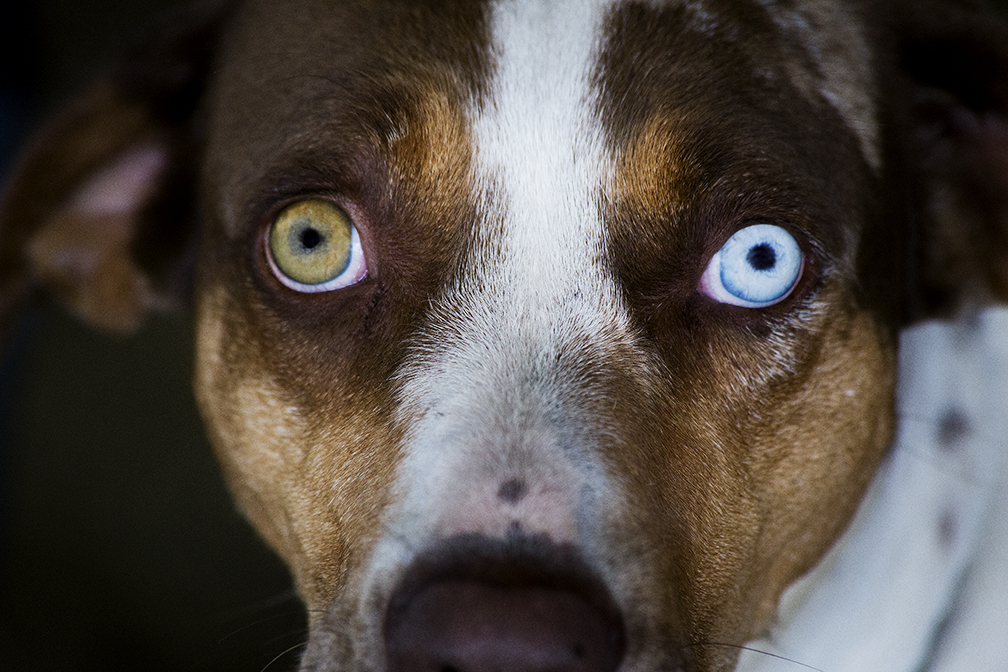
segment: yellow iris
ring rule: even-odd
[[[294,203],[283,209],[274,221],[269,236],[269,247],[272,258],[278,270],[294,282],[306,285],[320,285],[336,278],[348,268],[352,254],[352,223],[346,213],[336,205],[326,200],[312,199]]]

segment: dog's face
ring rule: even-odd
[[[809,569],[843,531],[894,433],[895,331],[916,307],[950,303],[962,287],[999,289],[998,265],[974,241],[926,252],[923,240],[961,240],[934,224],[920,191],[943,179],[944,208],[956,211],[978,189],[961,175],[997,160],[967,152],[997,136],[1001,127],[967,110],[942,76],[922,83],[912,51],[933,36],[922,27],[935,9],[869,8],[853,2],[257,2],[200,13],[199,29],[173,38],[167,52],[194,54],[183,82],[124,71],[116,88],[100,90],[29,157],[5,200],[7,221],[29,251],[27,262],[10,262],[8,293],[37,278],[72,287],[71,300],[92,319],[124,325],[164,296],[165,279],[185,276],[190,265],[163,261],[198,239],[193,302],[197,323],[196,391],[222,466],[240,507],[290,567],[312,618],[304,669],[732,669],[740,646],[768,627],[783,589]],[[27,187],[60,155],[55,137],[98,137],[86,158],[64,159],[65,190],[40,210],[38,190]],[[197,233],[168,233],[154,224],[166,203],[192,203]],[[953,178],[924,163],[944,151],[966,156]],[[971,85],[995,96],[998,70]],[[911,31],[881,18],[905,10]],[[91,264],[72,263],[62,253],[72,246]],[[100,230],[99,242],[82,244],[80,231]],[[947,11],[965,26],[982,17]],[[973,199],[987,215],[994,195]]]
[[[859,61],[864,39],[844,15],[817,17],[853,38],[819,61],[785,42],[780,26],[788,17],[747,6],[712,8],[709,16],[681,5],[584,8],[462,5],[431,11],[397,5],[380,11],[305,3],[295,17],[274,3],[260,3],[238,19],[211,98],[204,184],[207,230],[198,299],[198,393],[232,488],[257,526],[292,567],[319,630],[339,639],[339,668],[379,661],[386,605],[412,563],[463,535],[482,535],[490,548],[525,537],[576,553],[610,593],[627,631],[627,665],[643,669],[688,659],[723,668],[736,652],[690,645],[707,642],[743,643],[771,618],[779,592],[819,557],[849,517],[891,435],[892,336],[856,289],[857,242],[879,214],[869,198],[879,154],[871,78]],[[768,224],[749,242],[796,247],[800,261],[758,307],[732,305],[704,283],[705,271],[732,237]],[[342,216],[361,241],[341,240],[336,288],[312,293],[289,286],[301,268],[270,228],[329,229]],[[843,63],[850,82],[820,76],[826,58]],[[296,211],[304,203],[331,203],[342,211]]]

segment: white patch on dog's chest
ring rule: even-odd
[[[900,428],[892,453],[879,472],[848,532],[810,574],[790,588],[783,597],[780,620],[768,639],[752,643],[753,647],[829,672],[861,672],[865,670],[947,672],[1008,669],[1008,653],[1002,643],[1008,630],[1002,598],[1008,591],[1008,333],[1008,309],[992,309],[957,323],[930,323],[908,330],[902,338],[898,413]],[[745,651],[737,669],[750,672],[790,669],[777,659]]]

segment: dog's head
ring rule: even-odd
[[[203,5],[170,22],[48,127],[24,156],[5,193],[0,218],[0,307],[5,315],[36,287],[45,286],[94,323],[127,330],[151,310],[190,302],[197,320],[197,395],[228,482],[244,513],[289,566],[312,617],[304,670],[495,669],[662,669],[729,670],[742,644],[769,626],[782,590],[810,568],[845,528],[892,437],[896,331],[913,319],[1008,295],[1008,233],[1003,210],[1008,163],[1008,42],[1001,26],[968,2],[720,1],[691,2],[257,2]]]

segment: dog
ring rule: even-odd
[[[42,130],[20,158],[0,201],[0,316],[9,328],[23,303],[44,290],[94,325],[129,332],[153,312],[189,307],[196,323],[195,392],[226,480],[240,509],[290,570],[311,622],[301,671],[453,671],[1008,670],[1008,491],[1008,316],[994,306],[1008,295],[1008,27],[974,0],[478,0],[201,3],[170,18]]]

